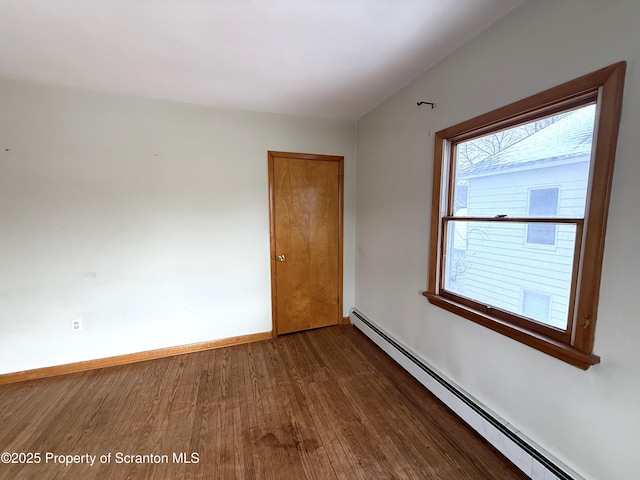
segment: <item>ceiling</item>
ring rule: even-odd
[[[524,0],[0,0],[0,76],[75,87],[229,108],[334,118],[357,119]]]

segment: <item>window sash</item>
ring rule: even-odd
[[[441,229],[440,262],[440,271],[439,275],[440,283],[439,291],[441,296],[493,317],[521,328],[525,328],[553,339],[567,343],[571,342],[571,333],[573,329],[574,321],[576,293],[579,275],[579,264],[581,247],[583,243],[584,218],[576,218],[537,217],[533,218],[523,217],[516,218],[502,217],[483,217],[469,216],[463,217],[447,216],[442,218]],[[540,323],[534,320],[453,292],[445,288],[446,258],[449,252],[447,248],[447,240],[449,236],[449,223],[461,221],[492,222],[506,224],[517,224],[544,223],[558,225],[574,225],[576,229],[572,265],[572,275],[569,296],[569,306],[566,330]]]

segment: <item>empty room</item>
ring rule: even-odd
[[[0,4],[0,479],[229,479],[634,480],[640,470],[640,325],[635,300],[640,282],[640,187],[640,134],[640,3],[636,0],[56,0],[3,0]]]

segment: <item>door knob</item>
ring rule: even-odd
[[[277,257],[280,262],[284,262],[285,260],[285,256],[286,255],[282,254]]]

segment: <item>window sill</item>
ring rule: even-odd
[[[540,351],[586,371],[590,366],[600,363],[600,357],[580,351],[571,346],[544,336],[510,324],[484,314],[430,292],[421,293],[428,299],[430,303],[488,328]]]

